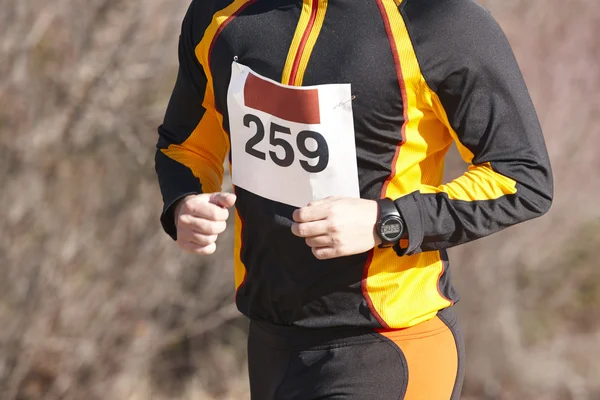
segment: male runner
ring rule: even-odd
[[[180,71],[159,135],[156,168],[164,199],[162,225],[183,249],[198,254],[213,254],[217,236],[225,230],[230,207],[235,215],[234,264],[237,308],[251,320],[249,338],[249,370],[252,399],[438,400],[459,399],[463,377],[463,343],[451,307],[459,299],[451,285],[446,249],[476,239],[545,213],[550,207],[553,192],[550,166],[539,122],[521,74],[504,34],[486,10],[469,0],[193,0],[183,23],[179,47]],[[453,141],[469,166],[464,176],[442,185],[444,156]],[[235,194],[222,193],[223,163],[229,153]]]

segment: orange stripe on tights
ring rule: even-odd
[[[455,340],[451,331],[438,316],[432,319],[410,328],[399,330],[377,330],[380,334],[386,337],[398,346],[404,355],[408,366],[408,383],[406,395],[403,400],[449,400],[452,395],[458,372],[458,352]]]

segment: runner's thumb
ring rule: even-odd
[[[227,193],[221,192],[219,193],[215,193],[211,195],[209,202],[220,207],[224,208],[228,208],[232,207],[235,203],[236,199],[236,195],[232,193]]]

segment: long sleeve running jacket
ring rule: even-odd
[[[193,0],[183,23],[179,46],[180,70],[159,136],[155,164],[165,204],[161,222],[167,233],[176,238],[172,204],[187,194],[220,191],[223,177],[223,164],[231,148],[227,97],[234,59],[265,78],[291,87],[351,83],[353,116],[360,197],[368,199],[393,198],[406,223],[408,239],[394,249],[374,249],[364,254],[323,261],[317,260],[304,240],[291,234],[293,206],[272,201],[236,186],[234,265],[237,305],[241,312],[252,318],[279,324],[312,327],[357,326],[392,328],[408,327],[431,318],[441,309],[451,306],[458,298],[450,283],[449,266],[445,249],[489,235],[506,227],[542,215],[550,208],[553,186],[548,156],[536,113],[507,39],[490,14],[471,0]],[[468,171],[450,183],[442,183],[444,155],[454,141],[468,166]],[[230,155],[231,169],[241,168]]]

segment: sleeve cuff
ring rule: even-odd
[[[415,191],[415,192],[399,198],[394,201],[405,224],[405,228],[408,233],[408,245],[406,248],[402,248],[400,243],[406,241],[401,241],[393,247],[398,256],[411,255],[420,252],[421,245],[424,237],[424,232],[420,200],[420,191]]]

